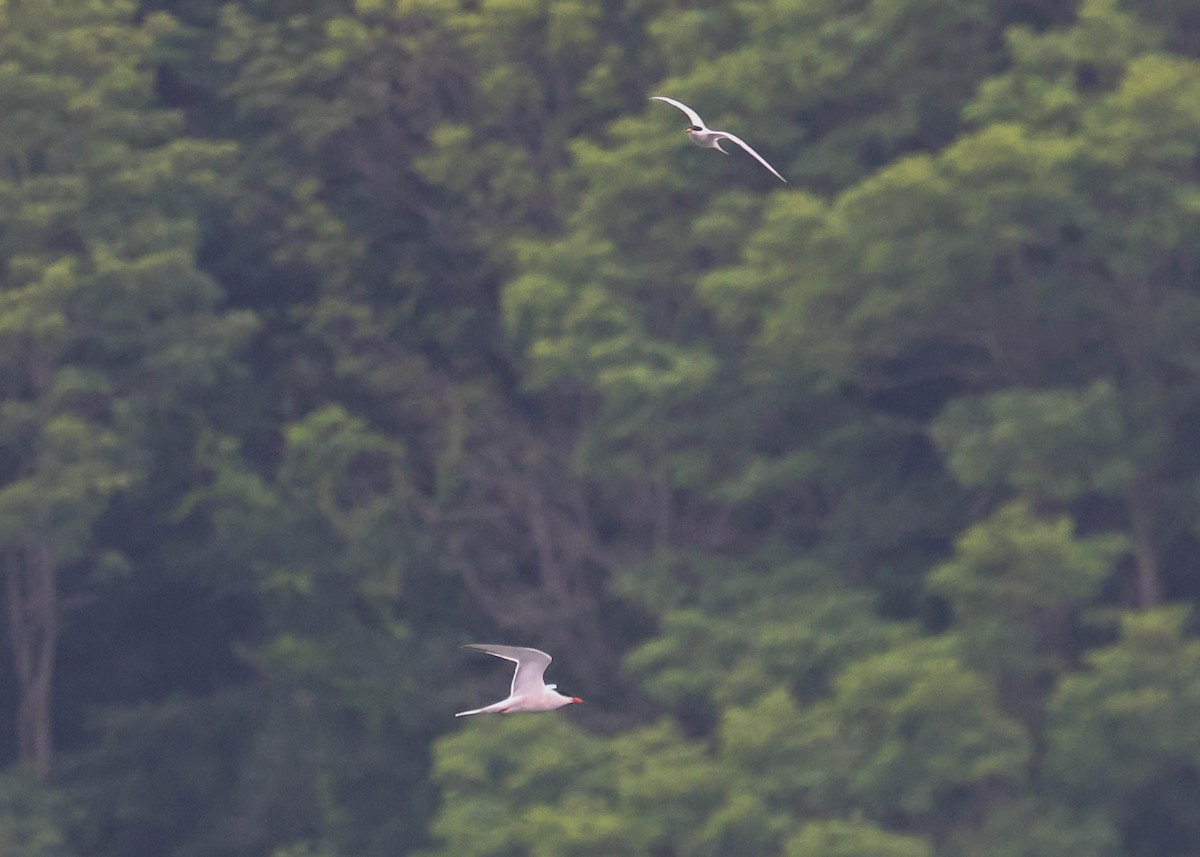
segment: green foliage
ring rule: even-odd
[[[931,0],[892,0],[852,4],[832,2],[767,2],[742,5],[747,36],[744,43],[704,64],[696,63],[682,81],[696,90],[718,96],[721,92],[790,94],[784,115],[795,117],[809,140],[793,175],[824,188],[841,187],[906,151],[935,148],[948,141],[957,127],[957,107],[996,59],[988,44],[996,29],[1008,23],[1001,4]]]
[[[145,703],[105,713],[97,738],[86,751],[69,758],[63,777],[63,790],[74,808],[68,814],[70,834],[80,853],[130,853],[146,847],[164,847],[178,853],[182,850],[168,843],[192,841],[200,848],[218,853],[222,832],[213,821],[231,811],[230,792],[236,777],[234,759],[246,749],[241,722],[255,714],[255,707],[245,695],[234,692],[203,700],[172,699],[155,704]]]
[[[945,409],[934,424],[934,437],[946,454],[947,463],[958,479],[968,485],[1011,486],[1026,496],[1070,501],[1091,492],[1120,495],[1136,473],[1136,463],[1127,459],[1132,443],[1124,424],[1117,389],[1104,379],[1083,390],[1006,390],[981,398],[961,397]]]
[[[1007,802],[990,815],[984,829],[963,839],[949,852],[971,855],[1004,855],[1008,857],[1046,857],[1067,853],[1084,857],[1112,857],[1122,853],[1120,836],[1111,819],[1095,811],[1082,812],[1064,803],[1061,796],[1050,789],[1036,795]]]
[[[12,119],[0,132],[0,501],[0,539],[15,677],[17,753],[45,778],[54,763],[54,681],[63,607],[79,592],[102,587],[125,545],[106,544],[99,530],[108,514],[142,487],[160,463],[156,441],[161,422],[175,421],[185,434],[197,424],[199,401],[217,386],[256,326],[254,316],[222,307],[222,290],[197,266],[201,217],[220,189],[219,174],[232,162],[236,145],[190,138],[183,131],[183,117],[157,104],[152,69],[157,42],[174,28],[163,14],[139,16],[133,2],[93,0],[83,3],[7,4],[0,45],[0,110]]]
[[[1051,719],[1049,733],[1052,743],[1047,761],[1056,779],[1080,794],[1095,795],[1097,788],[1118,802],[1177,766],[1200,767],[1200,748],[1191,726],[1198,698],[1197,662],[1200,657],[1200,643],[1183,637],[1183,626],[1188,617],[1186,609],[1176,606],[1122,616],[1120,641],[1088,655],[1090,671],[1064,679],[1050,703]],[[1104,782],[1096,778],[1104,771]]]
[[[62,803],[58,795],[31,777],[19,771],[6,773],[0,780],[0,855],[27,855],[31,857],[73,857],[77,852],[68,845],[61,823]]]
[[[705,585],[683,595],[683,602],[666,611],[657,635],[631,652],[625,664],[643,679],[646,694],[673,706],[712,704],[721,707],[744,706],[781,685],[806,698],[815,698],[828,691],[831,680],[851,661],[906,639],[908,629],[878,622],[869,594],[834,583],[834,575],[822,567],[805,563],[789,568],[761,568],[723,563],[700,568]],[[663,593],[638,592],[631,581],[623,589],[646,602],[648,607],[670,603]]]
[[[931,589],[947,598],[962,629],[964,647],[974,665],[991,673],[1017,675],[1036,671],[1043,666],[1042,657],[1063,656],[1069,653],[1073,614],[1091,601],[1128,545],[1118,534],[1077,538],[1069,518],[1041,519],[1025,504],[1018,501],[1002,506],[992,516],[971,526],[960,536],[954,557],[933,570],[928,578]]]
[[[978,94],[963,112],[968,119],[979,122],[1017,121],[1035,128],[1060,129],[1077,127],[1079,109],[1111,89],[1124,73],[1124,66],[1132,57],[1158,48],[1161,38],[1144,19],[1121,8],[1117,0],[1084,0],[1078,7],[1076,22],[1070,27],[1040,32],[1028,27],[1014,27],[1006,33],[1008,51],[1014,61],[1012,69],[982,83]]]
[[[570,727],[521,718],[496,726],[482,725],[441,742],[435,764],[448,804],[436,827],[447,854],[630,853],[723,854],[732,850],[774,854],[788,840],[786,853],[803,853],[823,842],[851,853],[874,844],[899,854],[927,852],[919,839],[891,834],[869,825],[802,825],[792,815],[862,812],[883,820],[902,812],[909,824],[928,822],[977,791],[981,796],[1000,785],[1020,783],[1030,750],[1025,731],[999,711],[983,678],[965,669],[940,641],[922,641],[855,662],[837,677],[830,698],[804,711],[782,690],[727,710],[708,754],[699,742],[687,742],[665,722],[610,738],[587,737]],[[502,817],[520,822],[510,826],[497,824]]]
[[[789,857],[866,857],[871,854],[880,857],[927,857],[933,853],[929,844],[919,838],[891,833],[860,822],[826,821],[808,824],[788,842],[784,853]]]
[[[1064,679],[1049,703],[1047,775],[1079,804],[1104,813],[1123,830],[1130,854],[1185,853],[1198,832],[1193,807],[1200,761],[1200,748],[1192,727],[1200,694],[1200,642],[1185,637],[1183,629],[1190,611],[1181,605],[1122,616],[1120,641],[1088,655],[1089,671]]]
[[[965,668],[951,651],[951,641],[934,639],[896,648],[848,667],[838,678],[827,710],[840,728],[827,760],[841,759],[841,770],[829,769],[848,798],[880,817],[898,810],[916,819],[942,808],[961,792],[1020,782],[1031,750],[1029,738],[1022,727],[1003,714],[983,677]]]
[[[140,477],[146,460],[136,447],[140,419],[175,405],[172,399],[214,383],[221,363],[254,327],[249,316],[216,312],[218,286],[194,267],[197,205],[180,201],[210,193],[218,172],[228,163],[234,147],[178,136],[179,117],[154,105],[148,64],[155,40],[171,28],[169,19],[153,15],[141,25],[132,24],[132,2],[16,4],[9,11],[0,62],[0,108],[8,117],[0,143],[6,167],[0,174],[3,283],[0,292],[0,354],[6,379],[0,409],[6,457],[18,462],[0,486],[0,542],[13,545],[29,528],[54,541],[62,558],[70,561],[87,553],[91,527],[110,499]]]
[[[213,857],[884,855],[888,857],[1155,857],[1194,852],[1200,791],[1200,651],[1195,636],[1200,360],[1200,17],[1196,3],[1024,0],[755,0],[683,4],[662,0],[287,0],[0,0],[0,576],[6,585],[0,726],[16,735],[0,785],[0,854]],[[456,720],[448,715],[496,694],[495,663],[473,679],[455,645],[485,639],[542,646],[556,654],[553,679],[589,701],[554,715]],[[646,97],[674,95],[754,145],[790,179],[783,187],[741,152],[726,159],[686,144],[677,112]]]
[[[516,718],[500,725],[482,724],[440,743],[436,754],[439,779],[453,809],[439,819],[434,831],[445,841],[445,854],[483,855],[516,853],[589,855],[649,853],[698,828],[721,790],[701,747],[687,742],[667,723],[638,730],[604,743],[568,725],[538,723],[536,718]],[[634,813],[642,814],[639,821],[629,824]],[[499,823],[506,818],[519,824]]]

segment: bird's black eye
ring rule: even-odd
[[[699,131],[701,130],[700,126],[696,125],[690,125],[687,130],[695,131]]]

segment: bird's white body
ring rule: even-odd
[[[726,136],[722,132],[718,132],[706,129],[698,131],[690,128],[685,131],[693,143],[702,148],[715,149],[725,154],[730,154],[720,146],[720,141]]]
[[[557,692],[555,685],[545,685],[543,675],[552,658],[544,652],[531,648],[486,644],[470,644],[464,647],[484,652],[517,663],[508,698],[482,708],[455,713],[457,717],[478,714],[498,713],[505,714],[524,712],[537,712],[554,710],[569,704],[583,702],[579,698],[566,696]]]
[[[690,140],[701,148],[715,149],[725,154],[730,154],[719,145],[723,140],[727,140],[741,147],[781,181],[787,183],[785,179],[761,156],[751,147],[736,135],[723,131],[709,129],[699,115],[687,105],[671,98],[660,96],[653,96],[650,100],[657,100],[671,105],[685,113],[693,124],[685,130]]]

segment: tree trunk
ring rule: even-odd
[[[44,779],[50,772],[53,754],[53,737],[51,711],[53,678],[58,631],[57,571],[51,546],[45,541],[29,538],[23,550],[11,549],[6,553],[6,589],[10,638],[19,693],[16,728],[19,761],[31,764]]]
[[[1161,588],[1159,563],[1153,540],[1153,509],[1149,491],[1145,485],[1139,482],[1134,484],[1128,493],[1127,501],[1130,518],[1132,550],[1136,572],[1138,606],[1144,608],[1155,606],[1161,601]]]

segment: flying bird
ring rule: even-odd
[[[693,143],[703,148],[715,149],[725,154],[730,154],[720,146],[721,140],[728,140],[741,147],[781,181],[787,183],[785,179],[762,157],[751,147],[740,138],[728,132],[710,129],[696,112],[684,104],[669,97],[654,96],[650,99],[670,104],[686,114],[692,123],[685,131]]]
[[[463,647],[482,652],[517,663],[509,695],[506,699],[482,708],[456,713],[456,717],[485,713],[502,713],[533,712],[554,710],[569,704],[583,702],[581,698],[565,696],[557,692],[555,684],[544,684],[544,672],[552,660],[551,656],[537,649],[511,646],[486,644],[469,644]]]

